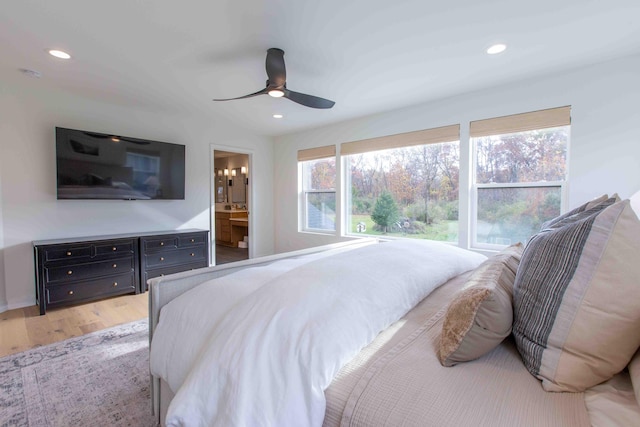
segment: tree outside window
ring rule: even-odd
[[[347,156],[347,163],[350,173],[347,179],[351,189],[347,202],[347,233],[361,235],[380,235],[427,239],[454,242],[458,241],[459,142],[455,141],[420,145],[367,152]]]

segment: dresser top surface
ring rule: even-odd
[[[200,229],[185,229],[183,230],[172,230],[156,231],[132,233],[112,234],[108,235],[84,236],[69,238],[65,238],[42,240],[33,241],[31,245],[36,246],[62,244],[95,241],[109,240],[116,239],[135,238],[153,236],[196,233],[208,232],[208,230]]]

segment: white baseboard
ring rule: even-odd
[[[28,299],[13,301],[9,302],[5,304],[0,303],[0,312],[21,308],[28,307],[36,305],[34,298],[30,298]]]

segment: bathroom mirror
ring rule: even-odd
[[[215,199],[216,203],[227,203],[227,177],[223,176],[224,171],[222,168],[218,169],[217,168],[214,170],[215,176]]]
[[[230,198],[232,203],[246,203],[246,173],[242,173],[245,168],[237,168],[232,169],[229,179],[229,192],[231,196]]]

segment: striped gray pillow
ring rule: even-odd
[[[542,381],[543,388],[548,391],[581,391],[608,379],[624,368],[640,345],[640,261],[640,223],[628,200],[617,202],[615,197],[553,224],[532,237],[526,245],[514,283],[514,319],[513,332],[518,349],[528,370]]]
[[[550,220],[542,224],[541,231],[545,229],[559,224],[565,221],[571,221],[574,216],[585,211],[597,206],[598,205],[609,200],[608,194],[604,194],[604,195],[589,201],[578,207],[564,214]],[[617,195],[611,197],[617,198]]]

